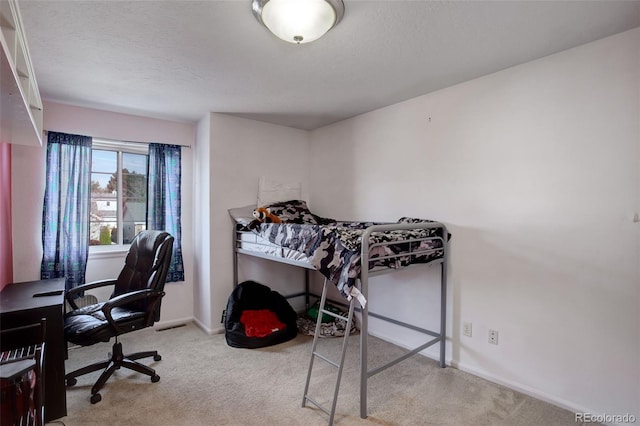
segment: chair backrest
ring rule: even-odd
[[[174,239],[169,233],[162,231],[147,230],[139,233],[133,240],[125,261],[125,265],[118,277],[112,297],[139,290],[148,289],[154,290],[159,292],[163,291],[171,259]],[[142,311],[146,310],[146,302],[134,302],[130,308]],[[158,320],[160,309],[159,303],[156,309],[155,320]]]

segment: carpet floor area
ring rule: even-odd
[[[222,334],[208,335],[193,324],[160,331],[146,329],[120,337],[125,353],[158,349],[163,359],[156,362],[149,358],[140,361],[152,366],[161,377],[159,382],[151,383],[149,377],[126,369],[117,370],[101,391],[102,401],[96,404],[89,403],[90,390],[100,372],[79,377],[76,385],[67,389],[67,416],[59,419],[67,426],[108,425],[165,425],[169,426],[230,425],[327,425],[328,415],[313,406],[301,408],[302,397],[309,360],[312,337],[300,335],[291,341],[267,348],[248,350],[228,347]],[[573,413],[453,368],[439,368],[437,362],[421,356],[414,356],[371,378],[368,389],[368,417],[362,420],[359,415],[359,341],[357,335],[350,338],[335,419],[336,425],[452,425],[556,426],[577,424]],[[315,363],[310,393],[315,399],[329,406],[337,370],[318,359]],[[111,343],[102,343],[87,347],[71,347],[66,365],[67,372],[105,358],[111,350]],[[371,338],[369,349],[370,367],[405,351],[379,339]],[[318,350],[332,359],[337,359],[342,339],[322,339]]]

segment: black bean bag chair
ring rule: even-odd
[[[227,343],[231,347],[251,349],[270,346],[285,342],[294,338],[297,334],[297,314],[282,295],[266,286],[253,281],[246,281],[237,286],[229,296],[225,316],[225,335]]]

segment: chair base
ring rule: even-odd
[[[92,387],[90,400],[93,405],[101,400],[99,392],[113,373],[122,367],[150,376],[153,383],[157,382],[161,379],[152,368],[135,361],[135,360],[148,357],[153,357],[154,361],[160,361],[161,357],[157,351],[152,351],[140,352],[128,355],[124,355],[122,349],[122,344],[116,340],[113,346],[113,351],[109,360],[92,364],[69,373],[65,375],[65,382],[67,387],[74,386],[77,382],[76,377],[80,376],[103,369],[105,369]]]

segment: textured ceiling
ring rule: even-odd
[[[345,16],[338,26],[316,42],[299,46],[280,41],[260,26],[251,13],[251,0],[211,1],[112,1],[20,0],[20,7],[41,95],[46,100],[179,121],[197,121],[210,112],[227,113],[303,129],[312,129],[353,116],[640,26],[640,1],[396,1],[345,0]]]

